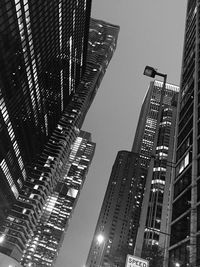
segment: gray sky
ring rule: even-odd
[[[116,155],[119,150],[130,150],[132,145],[142,102],[150,81],[148,77],[143,76],[144,66],[149,65],[155,67],[159,72],[168,73],[168,82],[179,85],[186,7],[186,0],[93,0],[92,9],[92,17],[104,20],[114,24],[120,25],[120,30],[117,49],[112,59],[93,103],[87,115],[82,129],[91,132],[93,140],[97,144],[95,155],[86,180],[66,234],[64,243],[57,261],[56,267],[84,267],[87,257],[105,192],[111,171]]]

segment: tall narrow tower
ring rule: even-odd
[[[168,83],[164,89],[162,89],[163,83],[164,82],[156,81],[150,83],[150,86],[142,106],[132,150],[132,151],[139,153],[142,163],[147,169],[148,171],[142,208],[135,247],[135,255],[140,256],[145,253],[145,247],[154,245],[158,246],[164,250],[166,246],[167,225],[169,222],[168,214],[169,210],[169,191],[171,180],[171,172],[174,167],[172,160],[173,154],[175,127],[176,123],[177,105],[179,87]],[[163,94],[163,99],[161,98],[161,94]]]
[[[137,154],[127,151],[119,151],[114,164],[112,170],[105,196],[103,202],[99,217],[92,242],[86,264],[87,267],[109,266],[118,266],[122,267],[125,265],[127,253],[132,253],[134,247],[138,226],[141,207],[142,202],[141,201],[143,195],[146,178],[146,168],[140,168],[140,161]]]

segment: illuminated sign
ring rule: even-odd
[[[126,263],[125,267],[149,267],[149,262],[147,260],[134,256],[128,254],[126,259]]]

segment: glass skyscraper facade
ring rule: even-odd
[[[0,76],[0,113],[1,126],[0,135],[1,145],[0,152],[1,156],[0,163],[0,175],[4,190],[1,189],[1,208],[0,217],[4,218],[7,209],[10,205],[18,196],[23,184],[29,173],[29,167],[43,148],[53,130],[56,126],[63,110],[66,106],[70,99],[71,94],[75,89],[75,80],[77,85],[83,75],[85,63],[88,39],[90,13],[91,1],[54,1],[2,0],[0,4],[0,31],[1,35],[0,50],[0,59],[1,63]]]
[[[168,260],[169,258],[169,266],[173,266],[176,262],[181,266],[200,266],[200,156],[200,121],[200,66],[199,42],[200,26],[199,22],[200,16],[200,10],[199,1],[188,0],[187,4],[184,45],[183,51],[182,68],[178,108],[178,121],[177,125],[175,155],[176,167],[174,174],[172,196],[172,204],[171,227]]]
[[[6,258],[5,254],[19,261],[30,237],[31,237],[41,215],[44,204],[60,179],[64,170],[63,165],[69,154],[69,148],[79,133],[79,129],[75,125],[74,119],[81,114],[80,105],[75,103],[82,101],[81,95],[77,98],[74,96],[85,71],[88,41],[91,5],[91,0],[73,1],[53,1],[3,0],[0,4],[0,59],[1,63],[0,74],[0,143],[0,175],[1,179],[0,200],[0,259]]]
[[[1,180],[0,211],[0,258],[1,266],[18,266],[17,262],[21,262],[22,266],[53,266],[63,239],[69,220],[74,208],[94,151],[94,144],[90,143],[88,133],[80,138],[80,130],[87,112],[93,100],[107,67],[116,47],[119,27],[96,20],[90,18],[91,0],[71,1],[49,1],[5,0],[0,3],[0,28],[2,41],[0,55],[2,63],[0,71],[1,95],[0,105],[1,117],[1,141],[0,151],[1,155],[0,172]],[[73,143],[75,147],[80,145],[84,151],[70,154]],[[78,145],[78,138],[88,139]],[[56,219],[59,229],[52,227]],[[16,46],[8,42],[16,42]]]

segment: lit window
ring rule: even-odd
[[[177,168],[177,171],[179,175],[185,168],[186,168],[189,163],[189,151],[184,158],[180,163]]]
[[[27,210],[28,209],[23,209],[22,214],[25,214]]]
[[[160,167],[157,167],[153,168],[153,170],[154,172],[159,171],[166,171],[166,168]]]
[[[158,179],[154,180],[152,180],[151,184],[160,184],[165,185],[165,181]]]

